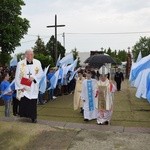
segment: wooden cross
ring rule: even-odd
[[[29,79],[31,74],[32,75],[32,73],[30,73],[30,70],[29,73],[26,75],[29,75]]]
[[[57,52],[58,54],[57,49],[57,27],[64,27],[66,25],[57,25],[57,15],[55,15],[55,25],[51,25],[46,27],[49,28],[54,27],[55,29],[55,62],[57,62]]]

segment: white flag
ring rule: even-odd
[[[43,76],[39,84],[39,88],[40,86],[39,90],[40,92],[45,93],[47,85],[47,72],[49,68],[49,66],[44,70],[43,75]]]
[[[137,58],[136,63],[139,62],[142,58],[142,56],[141,51],[140,51]]]
[[[73,55],[74,54],[70,53],[69,54],[62,58],[59,62],[60,66],[64,65],[65,63],[65,65],[72,64],[74,62]]]
[[[10,67],[15,66],[17,66],[18,61],[17,60],[17,56],[16,55],[11,59],[10,63]]]

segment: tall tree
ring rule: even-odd
[[[50,39],[46,45],[46,49],[47,53],[51,56],[54,62],[56,62],[55,57],[55,39],[53,35],[52,35]],[[61,58],[65,56],[65,49],[58,40],[57,43],[58,56],[61,55]]]
[[[107,54],[111,56],[112,52],[112,50],[110,48],[110,46],[106,52]]]
[[[80,59],[79,54],[76,48],[75,47],[72,51],[74,59],[75,61],[78,57],[77,67],[81,66],[80,65]]]
[[[126,61],[127,57],[127,52],[124,50],[119,50],[118,53],[117,58],[119,58],[122,62]]]
[[[42,66],[43,69],[49,65],[52,66],[54,66],[54,63],[51,57],[52,56],[41,54],[43,53],[37,53],[39,54],[35,54],[35,58],[37,59],[41,62]]]
[[[112,57],[116,62],[117,64],[121,64],[121,62],[126,61],[127,53],[125,50],[120,50],[119,49],[118,54],[116,50],[112,51],[114,50],[111,50],[111,48],[107,48],[109,49],[105,52]]]
[[[36,39],[35,46],[33,48],[35,56],[36,59],[37,57],[38,61],[39,59],[41,63],[43,68],[47,67],[49,65],[54,66],[54,65],[53,61],[51,57],[46,50],[46,47],[43,40],[39,37],[41,36],[38,36],[37,41]]]
[[[42,54],[47,55],[45,43],[44,45],[44,41],[42,41],[42,40],[39,35],[36,41],[35,44],[35,46],[33,48],[35,54],[40,54],[38,53]]]
[[[23,53],[18,53],[17,56],[18,61],[23,60],[25,56],[25,54]]]
[[[136,60],[140,51],[141,51],[142,55],[142,57],[146,56],[150,54],[150,37],[140,37],[139,41],[133,46],[133,50],[132,51],[134,59],[135,60]]]
[[[15,47],[20,45],[20,41],[27,32],[29,27],[29,21],[25,18],[21,18],[21,7],[25,5],[24,1],[22,0],[1,0],[0,3],[0,39],[1,55],[5,55],[14,52],[15,48]]]

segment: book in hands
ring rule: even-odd
[[[27,78],[23,78],[25,77],[22,78],[20,83],[23,85],[29,86],[30,87],[32,83],[32,81]]]

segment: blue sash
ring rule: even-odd
[[[92,82],[92,80],[87,80],[87,89],[89,102],[89,111],[93,111],[94,109],[93,96]]]

